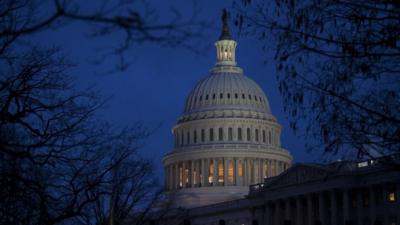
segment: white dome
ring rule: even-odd
[[[217,51],[217,63],[211,70],[209,75],[197,83],[187,98],[184,111],[172,131],[175,141],[174,149],[166,154],[163,160],[165,168],[165,187],[167,192],[171,194],[174,206],[188,208],[241,198],[247,194],[249,185],[262,182],[264,178],[275,176],[287,169],[291,165],[292,157],[288,151],[282,148],[280,142],[281,126],[271,112],[268,100],[262,89],[252,80],[243,74],[242,69],[236,66],[235,55],[236,42],[230,38],[226,22],[224,20],[224,28],[220,39],[215,44]]]
[[[271,113],[269,104],[267,98],[261,88],[251,79],[241,73],[221,72],[214,73],[199,81],[186,100],[185,110],[184,114],[224,109],[241,110],[254,111],[258,112]]]

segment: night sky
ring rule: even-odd
[[[231,1],[199,1],[197,6],[200,10],[200,17],[213,22],[214,26],[210,32],[209,37],[201,41],[200,45],[205,46],[205,50],[200,54],[196,54],[184,48],[175,48],[161,47],[154,44],[142,44],[134,46],[128,53],[131,60],[130,66],[126,71],[109,74],[103,74],[115,65],[115,58],[111,58],[100,65],[95,65],[89,62],[96,56],[98,47],[113,45],[120,40],[117,35],[111,37],[99,39],[93,39],[86,37],[88,26],[80,23],[71,23],[66,25],[61,29],[41,33],[35,37],[42,46],[60,46],[67,57],[76,65],[69,73],[77,77],[77,85],[81,88],[91,85],[95,85],[100,95],[107,97],[112,96],[105,109],[101,114],[102,118],[120,126],[133,123],[141,120],[148,128],[153,129],[162,124],[147,140],[145,146],[141,151],[144,156],[154,161],[156,175],[163,175],[162,160],[163,155],[172,149],[173,141],[171,130],[182,112],[186,97],[195,85],[197,81],[206,76],[216,61],[214,43],[219,36],[221,24],[220,20],[222,9],[231,7]],[[244,69],[245,74],[258,83],[265,92],[269,100],[273,113],[284,128],[281,137],[283,147],[289,150],[293,156],[295,162],[305,162],[316,161],[321,158],[306,152],[304,146],[304,138],[297,136],[289,129],[288,122],[282,106],[281,98],[278,92],[273,58],[274,50],[262,51],[259,43],[251,37],[244,37],[239,35],[236,28],[230,23],[230,29],[233,37],[238,43],[236,54],[238,65]],[[150,4],[160,12],[160,16],[168,16],[170,5],[185,13],[190,13],[193,6],[186,1],[150,1]]]

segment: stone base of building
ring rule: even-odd
[[[191,188],[181,189],[173,192],[167,193],[172,201],[173,208],[183,207],[181,208],[187,208],[199,207],[218,203],[233,200],[240,199],[247,195],[249,191],[249,186],[210,186],[212,187]]]

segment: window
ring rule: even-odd
[[[209,96],[208,94],[207,94],[205,99],[208,100]]]
[[[238,140],[241,141],[242,141],[242,128],[238,128]]]
[[[248,96],[251,101],[251,95],[248,95]]]
[[[239,177],[243,177],[244,172],[244,168],[243,163],[242,161],[239,161],[238,166],[238,175]]]
[[[228,99],[230,99],[230,93],[228,93],[227,96]]]
[[[193,136],[194,140],[192,141],[195,143],[197,143],[197,132],[195,129]]]
[[[235,99],[239,98],[238,97],[238,94],[236,92],[235,94]]]
[[[187,132],[187,144],[190,144],[190,134],[191,133]]]
[[[390,189],[388,194],[388,198],[389,202],[395,202],[396,200],[396,194],[394,189]]]
[[[264,129],[262,132],[262,137],[264,144],[266,141],[266,134]]]
[[[259,96],[259,101],[262,102],[262,98],[260,97]]]
[[[251,133],[249,132],[251,132],[249,127],[248,129],[247,127],[247,141],[250,141],[251,139]]]
[[[199,101],[202,101],[202,96],[200,96]]]
[[[231,141],[233,140],[233,132],[232,128],[228,128],[228,140]]]
[[[213,93],[212,98],[215,99],[216,95],[214,94]]]
[[[242,99],[245,99],[245,94],[242,94]]]
[[[185,144],[184,143],[184,133],[182,131],[181,136],[181,145]]]
[[[255,131],[255,141],[258,142],[259,140],[259,132],[257,128]]]
[[[205,140],[205,131],[203,128],[201,131],[201,142],[204,142]]]
[[[223,184],[224,182],[224,165],[222,160],[219,160],[217,164],[218,165],[217,169],[218,167],[218,183]]]
[[[220,99],[223,99],[223,93],[220,93]]]
[[[270,145],[272,142],[272,138],[271,131],[269,131],[268,134],[268,141]]]
[[[233,184],[234,180],[234,174],[233,161],[231,160],[229,160],[228,165],[228,182],[231,184]]]
[[[213,183],[214,169],[214,164],[212,159],[209,165],[209,173],[208,180],[209,184],[212,184]]]
[[[257,96],[254,96],[255,101],[259,101],[257,99]]]
[[[209,139],[210,141],[214,141],[214,139],[213,128],[210,128],[209,133]]]
[[[223,128],[219,128],[218,133],[219,134],[218,137],[219,141],[222,141],[223,139]]]
[[[195,104],[197,100],[197,97],[195,97],[194,100]]]

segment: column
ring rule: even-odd
[[[182,164],[182,187],[185,188],[186,188],[186,177],[187,179],[186,172],[187,165],[186,161],[183,161]]]
[[[324,196],[322,192],[321,192],[317,194],[318,200],[318,204],[319,220],[320,220],[322,225],[325,225],[326,224],[325,215],[325,207],[326,209],[324,202],[325,204],[324,197]]]
[[[240,185],[239,180],[238,169],[239,159],[235,158],[233,159],[234,173],[234,184],[235,186],[239,186]]]
[[[188,175],[189,177],[189,187],[194,187],[194,160],[191,160],[190,163],[190,167]]]
[[[301,196],[297,196],[295,199],[296,203],[296,212],[295,221],[297,221],[297,224],[295,225],[303,225],[303,218],[301,204]],[[331,224],[334,225],[336,224]]]
[[[363,213],[363,189],[359,189],[356,191],[357,203],[357,224],[359,225],[363,225],[363,217],[362,219]]]
[[[206,165],[206,159],[201,159],[201,178],[202,176],[201,182],[201,186],[203,187],[207,186],[208,181],[207,183],[207,181],[208,173],[205,171],[209,170],[205,168],[207,168]]]
[[[253,169],[252,167],[253,171],[253,183],[258,183],[258,179],[256,178],[258,178],[257,167],[258,161],[259,160],[255,159],[253,161]]]
[[[259,170],[258,174],[258,178],[259,182],[257,183],[262,183],[263,181],[263,159],[258,159],[258,163],[259,167],[258,172]]]
[[[284,216],[285,220],[290,221],[291,221],[291,210],[290,199],[285,199],[284,201],[285,211]]]
[[[244,168],[243,181],[243,185],[246,186],[248,185],[248,164],[247,166],[248,162],[248,159],[246,158],[244,158],[243,166]]]
[[[261,160],[261,166],[262,164],[261,169],[261,182],[265,182],[264,181],[265,176],[266,178],[265,167],[266,160],[264,159]]]
[[[337,201],[336,194],[335,190],[331,190],[333,191],[330,191],[330,202],[331,214],[330,212],[331,225],[339,224],[338,223],[338,219],[337,221],[338,216],[337,211]]]
[[[213,186],[217,186],[218,184],[218,160],[216,159],[212,159],[213,161],[213,175],[212,179],[213,183]]]
[[[312,195],[308,195],[306,196],[307,200],[307,219],[308,225],[313,225],[314,219],[313,207],[312,200]]]
[[[369,210],[370,220],[370,224],[374,224],[374,223],[376,219],[376,199],[374,186],[371,186],[369,189]]]
[[[346,221],[349,221],[350,217],[349,205],[349,201],[348,190],[343,190],[343,220],[344,220],[343,224],[346,224]]]
[[[179,175],[180,177],[179,170],[179,163],[175,163],[175,189],[179,189],[180,188],[179,184],[180,186],[179,179]]]
[[[229,162],[227,158],[225,158],[221,159],[223,160],[223,166],[224,172],[223,170],[224,178],[224,184],[222,185],[226,186],[229,186],[230,184],[229,185],[228,174],[228,164]]]
[[[268,160],[268,166],[267,164],[268,168],[268,172],[267,176],[270,177],[272,176],[271,166],[272,160]]]

